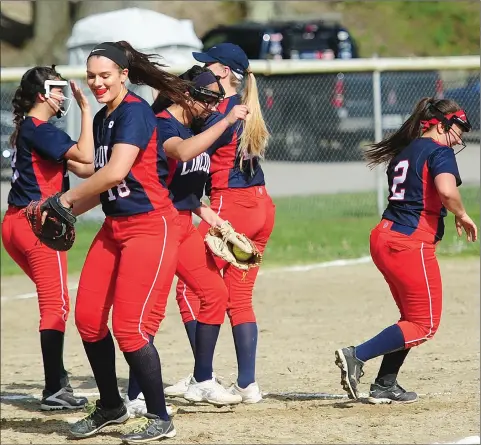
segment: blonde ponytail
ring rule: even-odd
[[[248,119],[243,124],[243,131],[240,140],[239,148],[241,163],[240,161],[241,169],[245,158],[250,159],[252,164],[252,158],[256,157],[263,158],[270,135],[263,117],[259,100],[257,84],[254,74],[249,69],[246,74],[247,78],[245,83],[245,87],[242,96],[242,104],[247,106],[249,109]]]

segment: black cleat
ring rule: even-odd
[[[103,408],[99,400],[94,404],[86,406],[89,413],[87,416],[73,424],[70,429],[70,433],[75,437],[80,438],[90,437],[98,432],[106,426],[110,424],[121,424],[125,422],[129,419],[129,414],[127,409],[123,402],[119,407],[111,409]]]
[[[348,397],[355,400],[359,398],[357,385],[364,374],[362,370],[364,363],[355,356],[355,348],[352,346],[346,348],[338,349],[335,353],[336,358],[335,363],[341,370],[341,384],[344,390],[348,393]]]
[[[73,391],[71,387],[64,387],[55,393],[45,390],[43,391],[40,409],[44,411],[60,410],[69,409],[67,410],[82,409],[87,404],[88,400],[84,397],[78,397],[74,396]]]
[[[176,431],[172,420],[171,419],[167,421],[161,419],[157,416],[147,413],[143,417],[139,419],[139,425],[130,433],[126,434],[121,437],[123,443],[132,444],[144,443],[165,438],[172,438],[176,436]]]
[[[396,381],[391,387],[385,387],[377,383],[372,384],[370,388],[370,392],[367,401],[372,404],[379,404],[402,403],[412,403],[418,401],[418,395],[414,392],[408,392],[401,387]]]

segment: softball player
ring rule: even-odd
[[[211,157],[211,166],[209,178],[206,188],[206,194],[210,196],[210,206],[221,218],[230,222],[238,232],[243,233],[255,242],[260,251],[264,251],[274,226],[275,207],[265,187],[264,175],[259,162],[265,151],[269,135],[262,116],[254,73],[250,71],[248,58],[239,46],[229,43],[223,43],[215,46],[205,53],[193,53],[194,59],[205,64],[218,77],[225,91],[226,97],[219,105],[218,110],[221,114],[227,114],[238,104],[246,105],[249,110],[249,119],[231,127],[207,150]],[[223,272],[223,278],[229,293],[227,313],[230,319],[235,346],[238,366],[237,382],[228,389],[233,394],[240,395],[244,403],[258,403],[262,398],[261,392],[255,378],[255,365],[258,330],[252,303],[253,289],[259,268],[252,268],[246,274],[216,257],[217,268]],[[177,287],[177,298],[184,324],[192,323],[198,315],[190,309],[197,306],[195,293],[188,289],[188,284],[179,280]],[[187,390],[188,379],[184,378],[174,385],[165,389],[167,395],[183,395]],[[223,116],[213,114],[206,123],[202,131],[209,131]],[[198,229],[204,237],[210,226],[205,222],[201,222]],[[238,93],[244,78],[245,84],[242,98]]]
[[[167,298],[176,267],[180,230],[177,212],[173,206],[165,182],[168,175],[167,159],[158,138],[157,121],[148,103],[127,89],[124,83],[129,79],[132,83],[148,85],[180,103],[185,99],[186,83],[175,76],[162,71],[150,57],[135,50],[126,42],[104,42],[92,50],[87,61],[87,81],[98,102],[106,105],[94,117],[95,173],[81,184],[61,196],[61,203],[67,207],[87,209],[100,201],[106,218],[89,251],[81,274],[75,310],[76,323],[100,393],[100,398],[87,416],[72,425],[70,431],[76,437],[90,437],[109,424],[125,422],[130,416],[119,393],[115,365],[115,347],[107,324],[109,313],[112,307],[112,327],[121,351],[137,379],[145,397],[147,412],[141,425],[132,432],[123,436],[123,440],[133,443],[140,443],[176,435],[175,428],[166,411],[159,355],[149,340],[146,323],[155,302]]]
[[[71,82],[72,92],[81,110],[82,122],[79,141],[75,142],[64,132],[47,121],[54,116],[61,117],[69,110],[63,107],[70,99],[64,97],[63,90],[68,84],[54,68],[36,66],[24,74],[12,101],[16,129],[9,140],[13,148],[11,189],[8,196],[8,208],[2,224],[2,240],[6,251],[36,285],[40,314],[40,340],[43,359],[45,382],[41,404],[41,410],[74,409],[83,407],[88,400],[74,396],[63,363],[64,334],[69,311],[69,298],[67,284],[67,252],[57,252],[38,242],[27,222],[23,210],[29,203],[69,189],[68,168],[75,169],[83,163],[89,166],[93,161],[92,117],[88,102],[75,83]]]
[[[179,104],[175,103],[161,111],[162,107],[157,100],[152,107],[157,113],[159,135],[169,160],[169,176],[166,182],[172,194],[173,202],[180,215],[182,230],[176,273],[178,277],[196,292],[201,302],[197,317],[197,327],[192,335],[189,331],[189,325],[185,328],[194,346],[195,366],[185,397],[192,401],[203,401],[219,405],[235,404],[242,401],[240,396],[232,394],[216,381],[212,371],[214,351],[221,325],[224,321],[228,297],[227,289],[211,255],[206,250],[203,238],[192,223],[192,212],[205,220],[209,226],[221,225],[223,221],[216,213],[200,201],[210,169],[210,157],[205,151],[230,126],[247,116],[247,106],[237,106],[225,117],[205,132],[195,136],[190,128],[193,119],[206,117],[215,110],[218,103],[223,97],[222,88],[213,73],[206,69],[195,66],[181,77],[193,82],[193,86],[189,89],[189,107],[187,111]],[[165,313],[165,301],[159,301],[151,313],[146,331],[153,337],[157,331]],[[138,410],[142,410],[142,400],[138,401],[139,390],[132,377],[129,381],[128,396]]]
[[[384,356],[377,378],[371,386],[368,401],[375,404],[396,402],[409,403],[417,400],[417,394],[403,389],[397,381],[397,375],[410,349],[432,338],[436,332],[440,322],[442,306],[442,283],[435,250],[444,233],[444,218],[447,214],[446,209],[454,214],[458,235],[462,236],[462,229],[466,231],[468,241],[475,241],[477,237],[477,227],[466,212],[457,188],[461,183],[453,147],[459,144],[465,145],[462,139],[462,133],[470,131],[471,126],[464,111],[452,100],[423,98],[417,105],[413,113],[398,131],[369,149],[366,156],[370,167],[388,162],[387,174],[389,190],[388,205],[379,224],[371,231],[370,248],[373,261],[386,280],[400,312],[400,319],[373,338],[355,347],[351,346],[336,351],[336,364],[341,368],[341,383],[351,399],[358,399],[358,386],[365,362],[379,356]]]

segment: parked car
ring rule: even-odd
[[[447,89],[445,90],[444,97],[454,100],[461,106],[464,108],[472,125],[474,131],[480,131],[480,80],[479,75],[473,75],[468,78],[465,85],[463,87]]]
[[[272,135],[267,155],[268,159],[304,162],[323,161],[348,161],[361,159],[362,151],[360,147],[362,143],[374,140],[373,78],[371,73],[342,73],[287,75],[258,77],[259,92],[264,115]],[[339,23],[297,21],[293,22],[248,23],[218,27],[208,32],[202,39],[205,50],[221,42],[232,42],[242,47],[250,59],[319,59],[320,64],[325,60],[338,58],[349,59],[358,57],[358,47],[350,32]],[[442,93],[442,83],[437,72],[425,71],[421,72],[387,72],[381,74],[381,91],[383,122],[383,131],[387,132],[398,128],[411,112],[420,97]]]
[[[316,20],[312,21],[276,21],[264,23],[248,22],[232,25],[223,25],[215,28],[206,33],[202,39],[205,51],[218,43],[229,42],[239,45],[246,53],[249,59],[325,59],[329,60],[334,58],[349,59],[358,57],[357,45],[348,30],[338,22]]]

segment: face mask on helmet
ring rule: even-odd
[[[58,94],[51,91],[52,88],[65,88],[68,84],[68,82],[64,80],[48,80],[44,82],[44,88],[45,92],[44,95],[47,101],[52,107],[56,112],[56,117],[60,118],[64,116],[68,113],[71,103],[71,99],[62,94]],[[52,99],[55,99],[63,102],[60,106]],[[67,107],[65,106],[67,103]]]
[[[466,144],[461,137],[461,135],[456,132],[452,125],[456,124],[464,132],[470,132],[472,128],[466,113],[465,110],[459,110],[455,112],[444,115],[437,107],[431,104],[430,108],[435,117],[429,120],[421,121],[423,127],[423,131],[426,131],[431,125],[435,125],[441,122],[445,131],[448,135],[449,140],[449,132],[453,131],[459,139],[461,147],[455,154],[456,155],[466,148]]]

